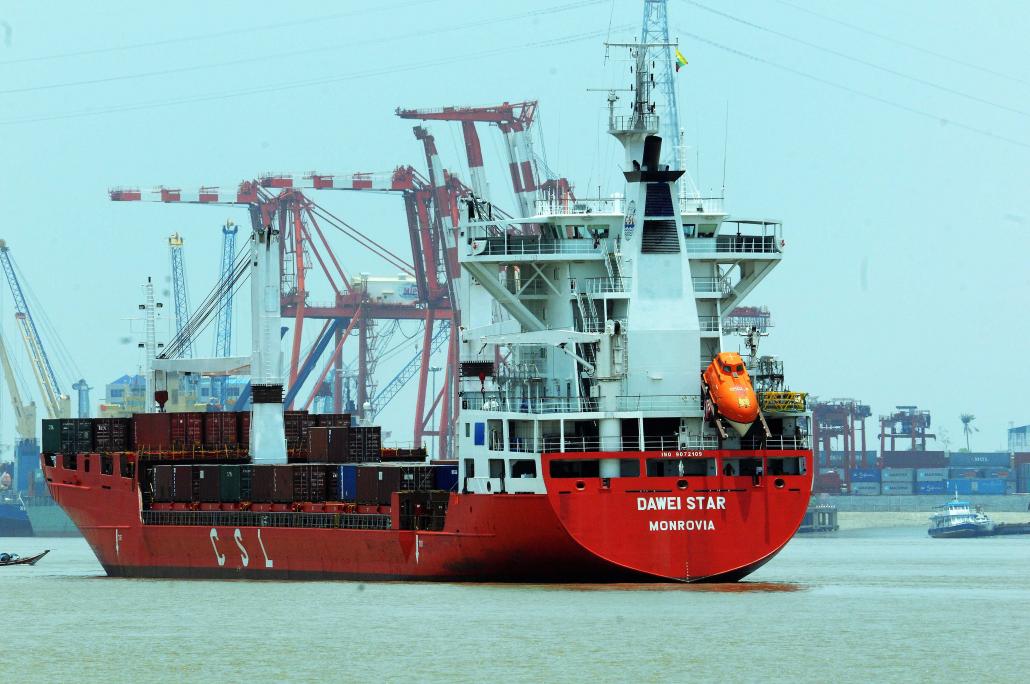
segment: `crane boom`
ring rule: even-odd
[[[16,312],[15,316],[29,355],[32,367],[50,418],[70,417],[70,400],[61,391],[52,365],[44,347],[14,268],[10,255],[10,250],[5,240],[0,240],[0,260],[6,275],[14,301]]]
[[[190,309],[183,254],[184,239],[177,232],[168,238],[171,262],[171,272],[175,319],[177,333],[181,332],[186,326],[190,317]],[[186,345],[182,353],[182,358],[193,358],[193,347],[192,342]]]

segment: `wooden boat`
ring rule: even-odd
[[[22,558],[16,555],[12,555],[8,560],[4,561],[0,560],[0,566],[13,565],[34,565],[42,558],[49,553],[49,549],[44,551],[36,555],[30,557]]]

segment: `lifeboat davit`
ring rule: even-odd
[[[757,398],[742,358],[737,352],[720,352],[701,376],[711,402],[718,416],[728,423],[742,436],[748,431],[759,415],[759,407]]]

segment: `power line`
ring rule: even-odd
[[[232,91],[139,103],[48,115],[0,120],[0,126],[79,118],[107,114],[152,109],[170,106],[229,99],[257,94],[263,94],[341,82],[351,80],[393,74],[400,70],[411,71],[431,68],[533,48],[558,46],[589,39],[597,39],[605,34],[602,30],[534,42],[491,49],[475,53],[466,53],[451,57],[400,66],[394,65],[364,71],[319,78],[287,82]],[[616,27],[621,30],[628,26]]]
[[[352,49],[356,47],[424,37],[449,32],[466,30],[511,21],[572,10],[604,2],[604,0],[583,0],[565,5],[473,22],[452,25],[432,30],[423,29],[405,34],[392,35],[386,38],[374,38],[335,45],[276,53],[225,61],[105,77],[30,86],[0,90],[0,95],[17,94],[87,85],[94,85],[120,81],[193,72],[212,69],[335,51]]]
[[[1030,81],[969,62],[958,59],[950,55],[934,51],[915,44],[900,40],[833,17],[828,16],[785,0],[774,0],[777,2],[801,12],[814,16],[825,21],[837,24],[866,35],[872,36],[879,39],[956,64],[972,69],[1024,84],[1030,84]]]
[[[679,33],[716,48],[756,62],[761,63],[804,78],[878,102],[882,104],[959,128],[990,138],[1025,148],[1030,148],[1030,143],[1025,142],[1008,137],[923,110],[900,103],[839,83],[753,55],[731,47],[715,42],[693,33],[678,28]]]
[[[915,76],[910,75],[836,50],[815,44],[794,36],[789,35],[709,7],[695,0],[682,0],[688,4],[730,20],[767,33],[859,64],[951,94],[956,95],[983,104],[1023,116],[1030,117],[1030,112],[1006,105]]]
[[[204,34],[197,34],[175,38],[99,48],[81,50],[9,60],[0,61],[0,65],[16,64],[54,60],[169,45],[231,36],[329,21],[342,18],[383,11],[391,11],[415,5],[439,2],[441,0],[409,0],[409,1],[386,6],[376,6],[355,10],[296,20],[228,30]]]

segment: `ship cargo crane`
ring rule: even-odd
[[[62,392],[52,365],[46,352],[17,275],[10,254],[10,249],[5,240],[0,240],[0,263],[4,269],[15,305],[15,317],[29,356],[32,368],[43,399],[47,414],[51,418],[70,418],[70,397]]]
[[[541,180],[530,130],[537,112],[537,100],[481,107],[399,108],[395,112],[400,118],[427,121],[461,122],[470,175],[471,187],[478,198],[491,202],[485,171],[481,145],[475,123],[495,124],[503,135],[512,184],[521,216],[528,217],[537,213],[536,200],[545,199],[552,203],[574,200],[570,182],[565,178],[549,178]]]

